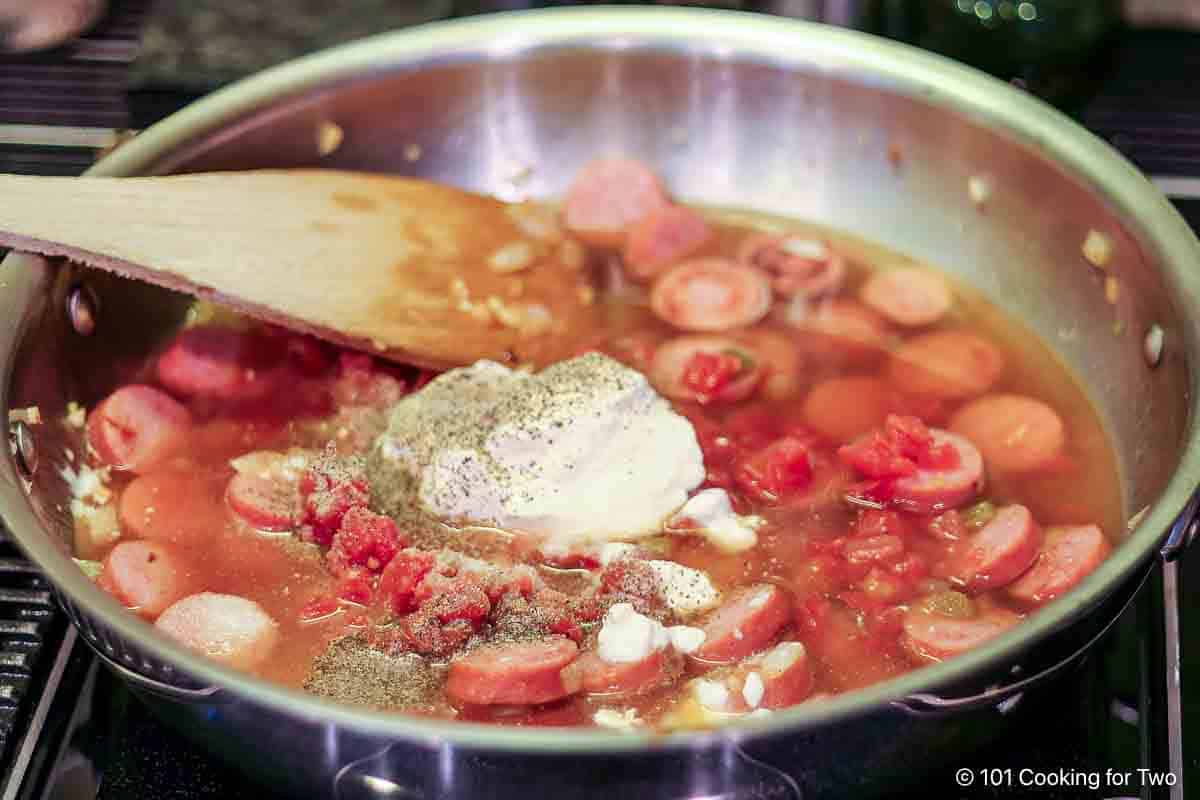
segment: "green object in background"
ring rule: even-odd
[[[1094,81],[1104,76],[1107,54],[1122,25],[1122,0],[873,0],[864,11],[863,27],[870,31],[907,42],[980,68],[1002,79],[1018,82],[1034,93],[1059,105],[1070,105],[1083,97]]]

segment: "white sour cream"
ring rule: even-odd
[[[538,374],[528,374],[488,361],[447,372],[393,406],[387,431],[377,441],[374,485],[390,508],[417,502],[428,512],[447,521],[479,523],[545,535],[553,541],[601,540],[654,534],[704,478],[703,458],[692,425],[653,390],[643,375],[605,356],[591,353],[550,366]]]

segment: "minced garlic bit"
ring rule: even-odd
[[[344,139],[344,130],[337,124],[328,120],[323,120],[318,126],[316,135],[318,155],[322,157],[329,155],[339,148]]]
[[[486,307],[491,313],[503,326],[514,329],[519,329],[523,322],[524,315],[519,309],[508,306],[501,298],[493,295],[488,297],[486,301]]]
[[[468,300],[461,300],[457,306],[458,310],[468,314],[479,323],[485,325],[491,325],[495,320],[491,311],[488,306],[480,303],[475,303]]]
[[[420,160],[423,152],[422,148],[419,144],[413,143],[405,147],[403,154],[406,161],[413,163]]]
[[[579,287],[577,291],[577,296],[580,303],[585,306],[589,306],[593,304],[595,300],[595,288],[585,285]]]
[[[523,234],[537,240],[553,243],[560,239],[563,234],[556,210],[547,205],[531,202],[508,205],[506,212]]]
[[[563,265],[569,269],[574,270],[579,270],[586,264],[586,252],[583,247],[578,241],[571,239],[565,239],[560,246],[559,253],[559,257]]]
[[[460,278],[455,277],[449,281],[449,291],[453,299],[460,302],[469,299],[469,291],[465,282]]]
[[[976,207],[980,207],[984,205],[991,196],[992,188],[991,182],[988,178],[981,176],[975,175],[969,177],[967,183],[968,194],[971,201]]]
[[[10,409],[8,413],[9,422],[23,422],[28,425],[39,425],[43,422],[39,406],[30,406],[22,409]]]
[[[64,419],[65,425],[76,430],[82,430],[85,426],[87,413],[85,408],[74,400],[67,403],[67,410]]]
[[[519,328],[523,336],[539,336],[550,330],[554,320],[550,310],[540,304],[531,304],[525,307],[523,318]]]
[[[491,271],[502,274],[507,274],[522,271],[532,266],[536,257],[536,253],[532,244],[527,241],[516,241],[502,247],[489,258],[488,265]]]
[[[1120,287],[1118,279],[1111,275],[1106,277],[1104,285],[1105,298],[1110,305],[1115,305],[1119,299]]]
[[[1110,260],[1113,248],[1111,241],[1108,236],[1092,228],[1088,233],[1082,245],[1082,253],[1086,260],[1096,267],[1105,269]]]

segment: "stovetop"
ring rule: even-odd
[[[1164,655],[1166,614],[1177,586],[1200,583],[1200,556],[1193,554],[1170,568],[1154,571],[1105,641],[1078,667],[1061,676],[1035,702],[1014,705],[1015,732],[959,765],[933,771],[921,784],[927,797],[1035,797],[1050,800],[1104,797],[1183,798],[1182,786],[1200,787],[1200,747],[1182,745],[1200,736],[1200,676],[1190,685],[1184,668],[1181,707],[1170,704],[1174,658],[1200,675],[1200,661],[1188,658],[1200,638],[1200,592],[1180,597],[1178,621],[1182,654]],[[47,584],[0,531],[0,800],[120,800],[273,797],[269,788],[255,785],[158,720],[116,678],[98,664],[53,604]],[[112,0],[110,14],[96,29],[67,47],[47,54],[0,59],[0,172],[77,175],[127,129],[139,129],[192,100],[196,92],[143,84],[132,90],[127,79],[151,0]],[[1129,31],[1114,51],[1111,71],[1098,95],[1075,112],[1078,119],[1115,145],[1160,184],[1194,228],[1200,231],[1200,99],[1192,79],[1200,65],[1200,34],[1165,31]],[[1068,782],[1065,786],[988,787],[1021,775]],[[1176,786],[1151,786],[1143,777],[1171,772]],[[955,772],[970,769],[972,784],[964,787]],[[1129,775],[1123,787],[1106,776]],[[1087,782],[1093,774],[1101,779],[1094,790]]]

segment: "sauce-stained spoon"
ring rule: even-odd
[[[395,360],[442,368],[486,358],[543,363],[563,356],[572,330],[589,324],[591,292],[582,247],[564,234],[544,211],[421,180],[393,176],[314,169],[208,173],[139,178],[0,176],[0,244],[18,250],[66,258],[230,306],[240,312]]]

